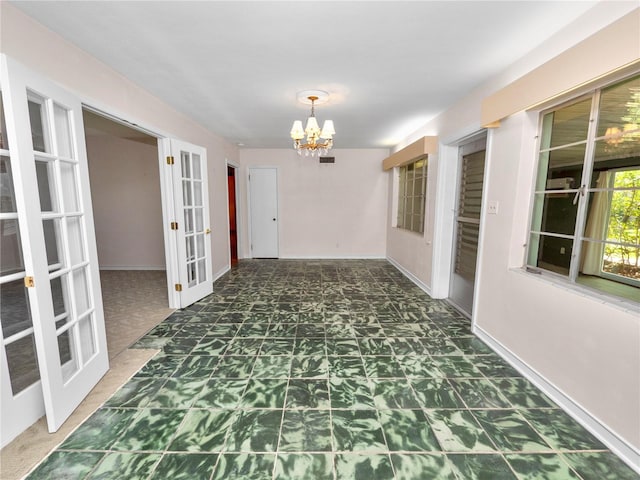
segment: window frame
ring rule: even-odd
[[[621,297],[596,287],[586,285],[579,281],[581,259],[584,242],[597,240],[588,236],[586,231],[591,199],[592,195],[604,190],[592,185],[597,143],[606,139],[607,135],[598,135],[601,105],[601,94],[608,89],[640,77],[640,70],[614,78],[609,78],[600,82],[586,91],[575,91],[571,97],[563,95],[562,100],[554,104],[546,103],[545,108],[534,112],[537,116],[535,151],[536,156],[533,171],[526,244],[523,262],[523,270],[558,280],[570,287],[588,291],[595,295],[602,296],[633,305],[635,309],[640,303],[626,296]],[[540,169],[543,153],[549,153],[566,147],[579,145],[584,143],[585,149],[581,169],[580,183],[559,191],[578,198],[577,209],[573,232],[569,234],[546,232],[542,227],[533,229],[537,207],[543,210],[547,207],[544,196],[554,193],[554,189],[549,190],[546,183],[549,171],[547,166],[544,188],[538,189],[542,181]],[[586,139],[543,148],[545,116],[588,99],[591,101]],[[564,274],[539,266],[536,253],[535,263],[530,261],[533,248],[540,249],[540,238],[546,236],[571,239],[571,253],[568,273]],[[604,272],[601,265],[599,277],[640,289],[640,284],[636,280],[625,281],[626,277]],[[538,195],[543,195],[541,206],[536,204]],[[619,189],[606,187],[610,195]],[[606,236],[601,241],[603,251],[607,241]],[[538,242],[533,241],[534,234],[538,236]],[[613,173],[621,169],[612,168]]]
[[[421,235],[424,235],[426,225],[426,202],[428,178],[428,155],[423,155],[395,168],[397,174],[396,204],[395,216],[393,226],[397,228]],[[416,184],[415,165],[422,162],[422,165],[418,168],[421,172],[421,191],[417,194],[415,188]],[[413,167],[411,176],[412,186],[411,194],[409,194],[407,178],[410,167]],[[408,226],[406,223],[407,217],[410,221]],[[416,218],[418,219],[418,224],[414,225]],[[419,199],[418,203],[415,199]]]

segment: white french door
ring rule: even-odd
[[[2,199],[1,220],[11,242],[10,259],[3,259],[0,277],[3,304],[0,317],[3,333],[1,356],[2,445],[42,415],[35,406],[44,404],[49,431],[56,431],[109,368],[92,211],[81,105],[76,97],[3,55],[1,84],[6,116],[7,149],[3,150]],[[23,356],[28,379],[17,383],[20,374],[26,374],[18,368]],[[5,193],[10,191],[6,198],[14,202],[12,207],[5,207]],[[15,309],[6,307],[5,300],[20,306]],[[3,253],[6,244],[3,236]]]
[[[174,307],[183,308],[199,300],[213,291],[209,206],[206,149],[180,140],[168,139],[165,142],[165,150],[170,152],[166,162],[170,172],[171,183],[173,212],[165,213],[165,222],[174,236],[168,248],[177,254],[177,259],[168,273],[172,280],[169,281],[169,289],[173,291]],[[169,253],[168,258],[176,258],[175,254]]]
[[[278,231],[278,205],[277,182],[277,168],[250,168],[249,174],[250,217],[251,224],[251,253],[253,258],[278,258],[279,254]]]

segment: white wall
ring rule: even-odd
[[[101,269],[144,269],[165,270],[164,235],[163,231],[159,168],[157,146],[107,135],[92,135],[86,137],[89,170],[99,264]]]
[[[618,302],[603,300],[579,290],[522,270],[535,168],[535,138],[538,112],[516,113],[489,133],[484,200],[500,202],[497,216],[483,213],[473,320],[475,331],[548,392],[629,463],[640,469],[640,317],[636,310],[627,309]],[[397,150],[424,135],[439,135],[441,158],[432,158],[432,162],[454,161],[449,145],[480,128],[480,105],[483,98],[501,88],[514,79],[549,59],[537,50],[496,79],[482,86],[403,141]],[[431,276],[430,261],[420,257],[428,252],[429,241],[451,250],[451,231],[442,231],[436,221],[432,237],[427,234],[423,241],[410,240],[393,232],[388,233],[387,250],[390,256],[402,256],[403,267],[413,276],[426,281],[429,287],[441,281],[438,274]],[[556,54],[589,36],[630,10],[628,5],[617,9],[601,5],[579,22],[581,29],[574,25],[545,43],[545,48]],[[443,191],[453,192],[456,180],[454,176],[442,177],[433,200]],[[441,218],[451,218],[452,211],[437,211]],[[433,251],[434,262],[443,251]],[[630,14],[640,16],[640,8]],[[599,58],[591,57],[589,62],[597,62]]]
[[[247,179],[248,169],[253,166],[278,167],[279,240],[280,258],[384,258],[386,246],[387,190],[387,176],[382,170],[382,161],[390,153],[385,149],[334,149],[330,154],[336,158],[335,164],[319,164],[318,158],[299,157],[293,149],[241,149],[240,154],[240,192],[241,210],[247,213]],[[246,214],[241,217],[241,257],[250,257],[248,218]]]
[[[213,270],[214,276],[225,271],[229,264],[229,248],[226,177],[226,159],[237,161],[238,155],[237,148],[163,102],[85,52],[39,24],[6,2],[1,2],[0,50],[28,67],[62,86],[80,98],[85,104],[129,121],[161,135],[180,139],[207,148],[209,191],[211,210],[210,214]]]

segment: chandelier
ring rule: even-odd
[[[321,100],[327,101],[328,93],[321,91],[307,91],[298,93],[298,100],[304,103],[311,104],[311,114],[307,120],[306,127],[303,131],[301,120],[294,121],[290,134],[294,142],[293,145],[299,156],[304,151],[305,156],[326,155],[333,145],[332,137],[335,133],[334,125],[332,120],[325,120],[321,130],[316,119],[314,109],[316,101]],[[306,135],[306,143],[302,142]]]

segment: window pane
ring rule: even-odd
[[[528,264],[532,266],[555,272],[564,275],[568,275],[570,264],[572,248],[572,240],[568,239],[536,234],[531,234],[530,240]]]
[[[586,143],[547,152],[542,152],[539,157],[538,174],[538,180],[536,184],[537,191],[550,190],[561,190],[571,188],[579,188],[582,177],[583,168],[585,157]]]
[[[586,140],[588,131],[591,107],[591,98],[579,102],[557,110],[546,115],[543,120],[543,132],[541,140],[541,149],[552,148]]]
[[[600,107],[599,112],[597,136],[614,135],[624,132],[628,132],[640,128],[640,76],[638,76],[619,84],[603,90],[600,99]]]
[[[575,229],[575,224],[578,207],[573,203],[576,193],[554,193],[550,194],[535,194],[535,203],[532,230],[536,231],[568,235],[574,235]]]

